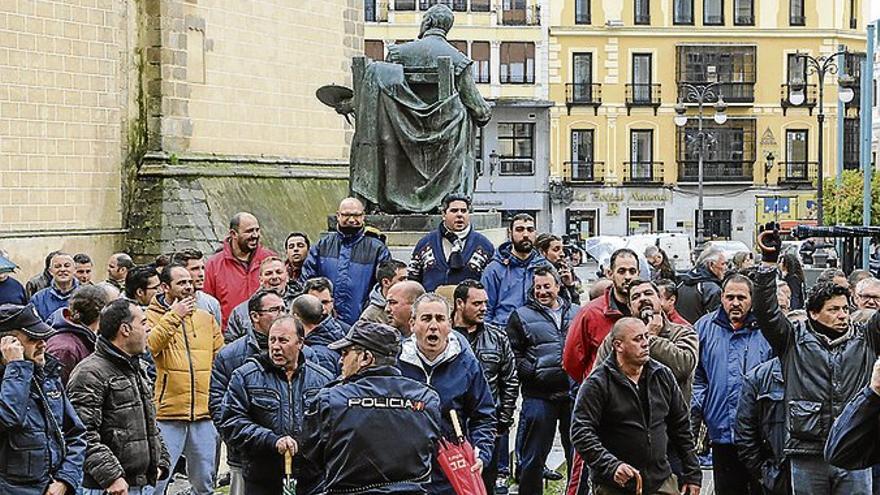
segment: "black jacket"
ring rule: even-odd
[[[398,369],[388,366],[367,368],[349,378],[322,389],[311,403],[304,420],[301,453],[306,462],[323,468],[327,493],[364,494],[403,494],[424,493],[424,488],[431,479],[431,469],[436,443],[440,437],[440,401],[437,393],[429,386],[401,375]]]
[[[511,314],[507,324],[507,332],[517,363],[517,369],[524,396],[555,400],[569,398],[570,382],[567,374],[562,368],[562,356],[568,330],[572,320],[580,308],[564,298],[559,298],[562,302],[562,313],[561,324],[557,325],[550,309],[545,307],[530,297],[526,305],[517,309]]]
[[[825,446],[825,457],[832,465],[849,470],[864,469],[880,463],[880,420],[880,397],[869,387],[865,387],[845,408],[843,412],[834,423]]]
[[[782,363],[782,372],[786,379],[785,394],[787,430],[790,434],[785,451],[787,455],[798,454],[821,455],[833,421],[840,415],[844,407],[869,381],[873,364],[880,349],[880,313],[875,314],[867,325],[851,325],[846,333],[832,341],[812,329],[811,321],[791,323],[779,309],[776,296],[776,275],[774,271],[760,271],[754,274],[753,312],[765,337]]]
[[[696,456],[689,420],[689,411],[671,370],[651,358],[643,368],[638,387],[643,389],[648,402],[647,408],[643,407],[637,387],[619,369],[616,357],[613,353],[593,371],[580,388],[574,408],[571,431],[572,444],[589,466],[594,484],[620,488],[612,479],[617,468],[623,461],[636,468],[642,475],[644,493],[653,493],[672,473],[667,456],[669,443],[682,459],[682,482],[700,486],[702,476]],[[633,481],[625,487],[628,493],[635,493]]]
[[[516,361],[507,335],[502,329],[490,324],[480,324],[475,332],[470,333],[464,328],[455,328],[458,332],[465,336],[481,364],[493,398],[496,404],[499,430],[509,430],[513,423],[513,418],[519,391],[519,382],[516,371]]]
[[[682,317],[691,322],[696,322],[704,315],[715,310],[720,306],[721,298],[721,281],[704,266],[699,266],[681,276],[678,286],[678,295],[675,307]]]
[[[787,434],[785,427],[784,386],[781,364],[777,357],[754,368],[744,378],[737,411],[735,442],[740,459],[756,480],[760,481],[768,494],[783,495],[790,493],[790,476],[788,463],[784,451]]]
[[[169,472],[169,455],[164,445],[156,423],[156,412],[152,400],[152,389],[141,366],[139,357],[129,358],[104,338],[98,337],[95,353],[85,359],[73,371],[68,386],[70,400],[86,428],[87,447],[85,457],[83,487],[88,488],[106,488],[119,477],[123,477],[130,486],[156,485],[157,468],[162,468],[165,473]]]

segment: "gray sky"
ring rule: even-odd
[[[880,0],[867,0],[871,6],[871,20],[875,20],[880,18]]]

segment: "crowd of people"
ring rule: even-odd
[[[394,259],[380,236],[366,227],[364,207],[356,198],[344,198],[336,213],[337,229],[314,242],[302,231],[288,234],[281,256],[262,244],[259,219],[244,211],[233,216],[221,249],[207,257],[196,249],[183,249],[140,265],[124,252],[109,257],[105,281],[94,280],[94,263],[86,253],[49,252],[44,271],[22,284],[7,271],[0,276],[0,494],[164,494],[175,470],[183,467],[194,495],[214,494],[221,448],[225,448],[231,494],[281,494],[286,457],[291,457],[298,494],[454,494],[437,452],[441,439],[456,440],[456,417],[475,453],[471,470],[480,474],[487,493],[504,495],[513,483],[523,495],[542,494],[545,479],[566,478],[568,494],[699,494],[703,478],[701,467],[711,463],[716,494],[877,494],[871,467],[880,464],[880,365],[874,365],[880,348],[880,281],[865,271],[826,270],[808,290],[798,255],[784,252],[775,226],[767,226],[755,253],[739,253],[730,260],[717,248],[703,249],[690,272],[678,274],[657,245],[639,253],[623,247],[604,260],[600,279],[585,288],[571,267],[574,255],[557,235],[539,234],[534,217],[521,213],[508,220],[507,241],[497,246],[470,226],[471,199],[453,194],[443,200],[441,224],[417,243],[408,263]],[[545,465],[558,434],[567,463],[559,473]]]

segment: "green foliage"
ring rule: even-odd
[[[824,183],[824,216],[826,225],[862,225],[863,191],[863,175],[861,170],[848,170],[843,172],[842,179],[839,187],[835,178],[828,178]],[[871,190],[871,225],[880,225],[880,173],[875,172],[872,177]]]

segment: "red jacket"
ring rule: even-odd
[[[675,308],[673,308],[672,312],[666,315],[670,322],[686,326],[693,327],[692,323],[683,318]]]
[[[221,305],[222,321],[222,327],[225,329],[228,318],[234,308],[239,304],[246,300],[260,287],[259,280],[259,268],[263,259],[272,256],[277,256],[274,252],[260,245],[252,256],[247,268],[233,254],[229,238],[224,240],[223,250],[210,257],[205,266],[205,281],[203,291],[215,297]]]
[[[567,336],[563,353],[563,367],[570,376],[579,383],[585,379],[593,367],[597,352],[606,337],[610,332],[615,322],[624,316],[621,312],[609,306],[610,291],[614,288],[610,287],[604,295],[591,301],[578,312],[571,324]]]

